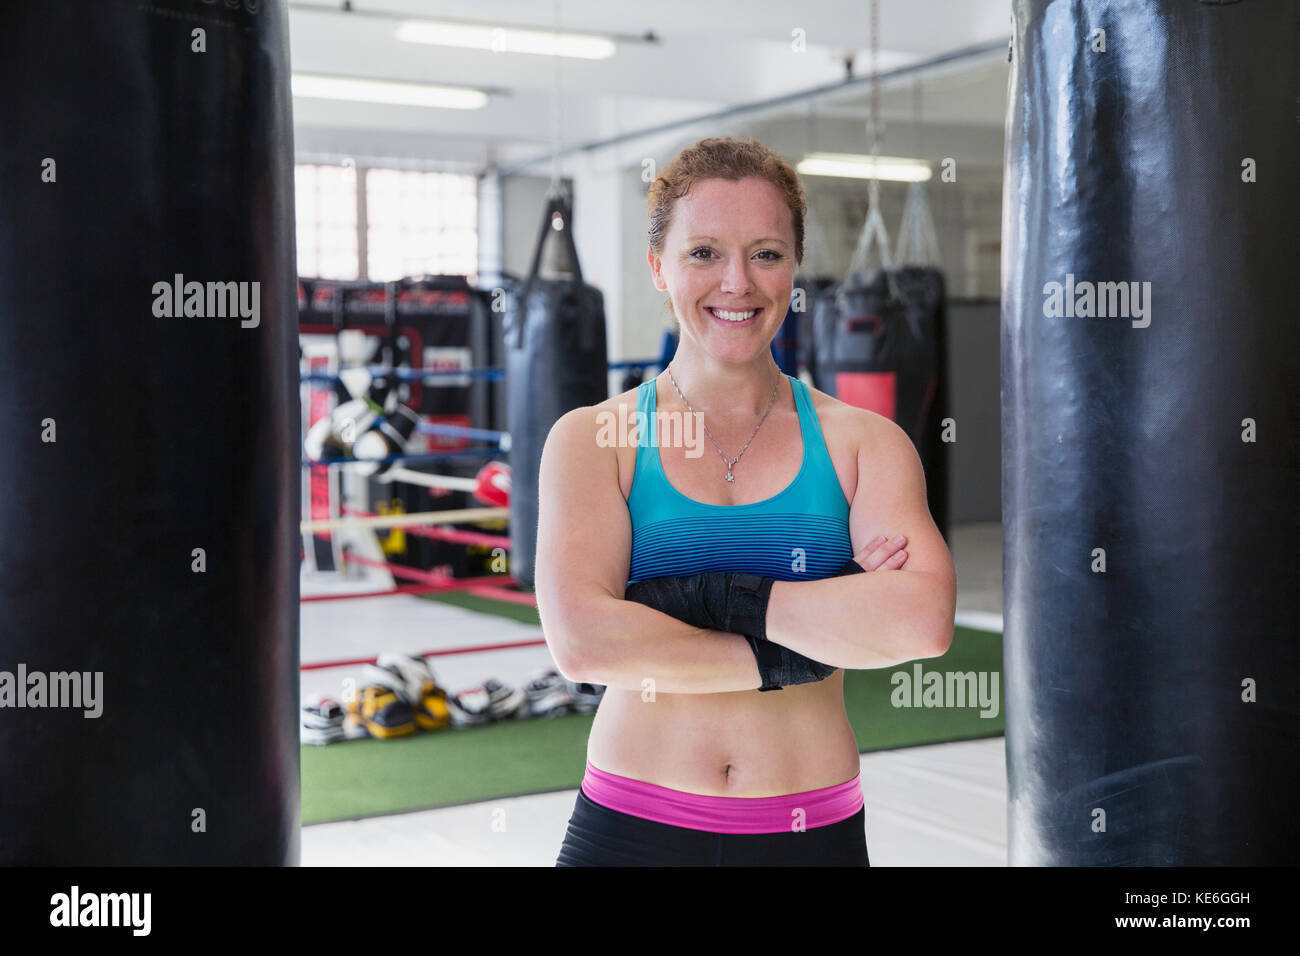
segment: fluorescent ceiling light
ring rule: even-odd
[[[294,73],[291,81],[293,95],[300,97],[453,109],[477,109],[486,105],[490,98],[482,90],[425,84],[374,80],[349,77]]]
[[[869,155],[836,153],[811,153],[797,164],[797,172],[802,175],[815,175],[908,182],[923,182],[929,180],[932,174],[928,163],[922,160],[896,157],[880,156],[874,158]]]
[[[427,20],[403,21],[396,30],[397,39],[408,42],[504,52],[562,56],[586,59],[607,59],[616,53],[616,43],[605,37],[588,34],[556,33],[543,30],[498,27]]]

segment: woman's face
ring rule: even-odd
[[[737,364],[752,361],[768,349],[786,315],[796,269],[793,225],[790,212],[776,186],[763,179],[749,178],[738,181],[711,179],[694,183],[686,196],[676,199],[672,221],[664,242],[662,257],[647,253],[656,289],[668,292],[684,339],[689,338],[717,361]]]

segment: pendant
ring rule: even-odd
[[[726,481],[730,483],[734,482],[734,477],[732,473],[729,468],[724,477]]]

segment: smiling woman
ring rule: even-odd
[[[541,464],[536,589],[545,636],[557,663],[570,679],[607,685],[589,740],[587,769],[558,865],[868,865],[857,743],[844,713],[842,668],[880,668],[944,653],[951,638],[956,585],[950,555],[927,510],[920,461],[907,435],[883,416],[846,405],[779,371],[769,348],[789,308],[795,271],[803,255],[804,192],[790,163],[757,141],[716,138],[693,144],[670,164],[649,190],[648,262],[654,287],[668,293],[682,341],[665,373],[633,390],[562,416],[548,436]],[[690,414],[699,420],[717,458],[662,441],[658,418]],[[599,424],[613,412],[647,423],[634,440],[610,444]]]
[[[675,221],[703,206],[717,208],[727,222],[716,228],[704,218],[699,229],[679,240],[684,246],[677,252],[683,261],[702,266],[715,265],[720,258],[718,233],[737,229],[745,234],[750,259],[766,267],[761,290],[774,294],[778,302],[743,301],[714,288],[715,299],[699,305],[710,316],[737,326],[773,320],[779,325],[788,307],[795,268],[803,257],[806,199],[794,169],[782,158],[754,140],[706,139],[683,151],[651,186],[648,195],[649,219],[647,255],[659,290],[666,289],[655,260],[662,258]],[[679,325],[691,303],[670,301]],[[734,214],[742,209],[748,213],[744,221]],[[683,296],[691,290],[683,284]]]

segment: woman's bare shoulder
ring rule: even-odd
[[[589,433],[593,434],[603,424],[613,417],[632,422],[638,399],[637,389],[634,388],[608,398],[596,404],[573,408],[560,417],[550,431],[558,437],[562,436],[570,440],[579,439]]]
[[[616,482],[625,500],[629,491],[638,443],[637,390],[631,389],[593,405],[575,408],[565,413],[552,427],[547,437],[544,458],[556,459],[564,470],[596,468],[602,475],[606,463],[612,464],[612,470],[606,474]]]

